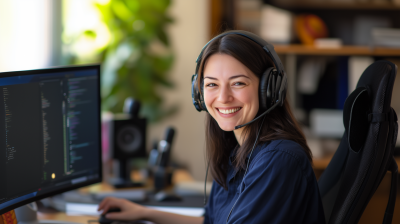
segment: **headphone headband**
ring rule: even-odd
[[[197,74],[200,65],[200,61],[203,55],[203,53],[206,48],[209,44],[210,43],[216,39],[231,34],[237,34],[245,37],[251,40],[256,43],[264,49],[268,55],[272,60],[278,72],[278,74],[286,74],[283,68],[282,62],[276,53],[274,49],[274,46],[258,36],[250,32],[241,30],[231,30],[233,31],[228,31],[218,35],[212,39],[203,47],[201,52],[197,58],[196,61],[197,65],[196,66],[195,74]]]

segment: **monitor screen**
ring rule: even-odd
[[[101,158],[100,79],[100,65],[95,65],[81,66],[61,67],[46,69],[0,73],[0,214],[34,201],[80,187],[99,182],[101,181]]]

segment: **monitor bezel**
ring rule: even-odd
[[[69,186],[62,189],[58,189],[52,192],[46,193],[42,195],[35,196],[16,203],[6,207],[0,210],[0,215],[17,208],[30,203],[52,196],[68,191],[83,187],[102,182],[103,180],[102,160],[102,156],[101,125],[101,97],[100,80],[101,68],[100,64],[90,64],[88,65],[79,65],[65,66],[61,66],[39,69],[28,70],[16,71],[0,72],[0,80],[5,77],[9,77],[29,75],[34,75],[58,72],[66,72],[76,70],[90,70],[96,69],[97,73],[98,103],[98,116],[99,118],[98,123],[99,127],[97,131],[99,142],[98,141],[99,149],[99,162],[98,160],[99,168],[99,173],[98,178],[92,180]]]

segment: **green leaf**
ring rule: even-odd
[[[83,34],[87,37],[94,39],[97,37],[97,33],[96,35],[95,31],[91,30],[85,30]]]
[[[133,16],[132,13],[122,0],[115,0],[111,1],[111,7],[115,15],[123,22],[129,21],[132,20]]]
[[[124,2],[126,2],[128,8],[129,8],[131,12],[135,13],[139,11],[140,7],[140,1],[136,0],[129,0]]]

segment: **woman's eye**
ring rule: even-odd
[[[208,87],[213,87],[217,85],[214,83],[210,83],[205,85]]]
[[[240,86],[245,84],[241,82],[240,82],[236,82],[232,85],[236,86]]]

